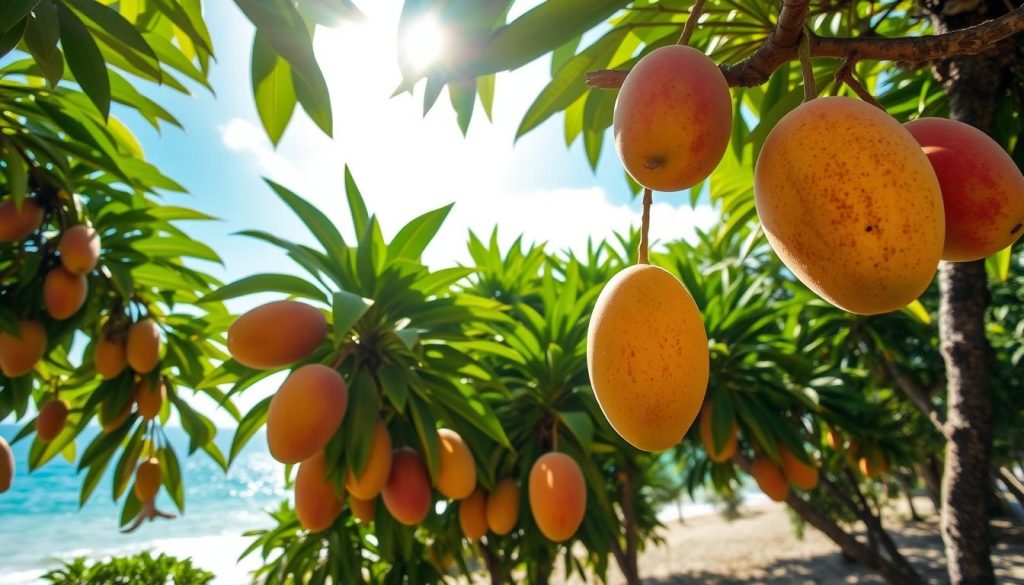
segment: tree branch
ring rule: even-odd
[[[1024,5],[999,17],[974,26],[946,33],[919,37],[891,38],[869,37],[843,38],[820,37],[812,34],[809,39],[811,57],[904,62],[919,66],[927,62],[952,55],[977,54],[990,49],[997,43],[1024,31]],[[719,66],[730,86],[750,87],[766,83],[773,72],[783,64],[797,58],[801,27],[807,15],[809,0],[785,0],[777,24],[766,39],[763,45],[747,58],[735,64],[724,64]],[[614,89],[621,86],[628,72],[623,70],[603,70],[586,73],[587,85],[603,89]]]

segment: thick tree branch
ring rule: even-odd
[[[946,33],[919,37],[894,38],[864,37],[851,38],[809,37],[811,57],[904,62],[919,66],[927,62],[953,55],[978,54],[991,48],[997,43],[1024,31],[1024,6],[1020,6],[1004,15],[974,26]],[[797,58],[801,28],[807,14],[809,0],[785,0],[777,23],[762,46],[740,63],[719,66],[730,86],[752,87],[767,82],[772,73],[783,64]],[[587,84],[594,88],[613,89],[621,87],[628,70],[603,70],[586,73]]]

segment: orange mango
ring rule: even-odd
[[[33,199],[23,199],[21,210],[17,209],[13,200],[9,199],[0,204],[0,242],[12,242],[24,240],[36,230],[42,223],[44,216],[44,209]]]
[[[398,521],[407,526],[413,526],[423,521],[429,512],[432,502],[430,482],[427,471],[419,455],[411,449],[402,448],[395,451],[393,455],[391,470],[388,481],[381,493],[382,500],[389,513]]]
[[[819,479],[819,473],[817,468],[804,462],[786,448],[780,444],[779,448],[784,474],[791,485],[800,489],[808,490],[813,489],[817,486]]]
[[[156,496],[159,490],[161,483],[161,472],[159,460],[155,458],[149,458],[138,466],[136,473],[136,480],[134,489],[137,497],[141,502],[145,502],[152,501]]]
[[[43,283],[43,295],[44,305],[49,315],[56,320],[64,320],[74,315],[84,305],[88,291],[88,284],[85,276],[71,273],[62,266],[57,266],[48,272]]]
[[[459,501],[459,525],[464,536],[471,540],[480,540],[486,533],[488,528],[486,506],[487,496],[483,488],[477,487],[471,495]]]
[[[509,477],[498,482],[494,489],[488,497],[486,503],[486,513],[488,528],[497,535],[505,535],[512,531],[518,521],[520,508],[519,489],[515,481]]]
[[[301,525],[310,532],[320,532],[331,526],[341,511],[345,500],[337,494],[334,487],[327,479],[327,464],[323,453],[319,452],[300,464],[295,478],[295,511]]]
[[[126,349],[126,359],[131,368],[138,374],[147,374],[153,370],[159,361],[162,343],[158,326],[154,320],[147,318],[134,323],[129,327]]]
[[[575,460],[563,453],[551,452],[540,457],[532,467],[529,478],[529,502],[534,519],[541,532],[552,542],[564,542],[574,535],[582,522],[585,514],[587,497],[585,480],[583,474]]]
[[[337,431],[344,417],[348,400],[348,387],[341,375],[333,369],[320,364],[308,364],[297,369],[287,378],[270,402],[267,421],[267,440],[272,457],[283,463],[296,463],[306,460],[324,448]]]
[[[229,352],[236,361],[246,366],[260,370],[277,369],[307,357],[327,338],[327,322],[322,312],[312,306],[295,301],[286,300],[269,303],[256,308],[239,317],[229,328],[227,343]]]
[[[158,416],[162,407],[163,403],[166,398],[166,389],[162,378],[158,381],[156,390],[151,388],[148,377],[141,377],[135,386],[134,393],[134,397],[139,415],[146,420],[151,420]]]
[[[6,332],[0,332],[0,369],[6,377],[14,378],[27,374],[32,371],[42,358],[45,352],[47,341],[47,335],[45,329],[36,321],[20,320],[19,325],[20,336],[16,336]]]
[[[0,494],[8,491],[12,483],[16,468],[13,453],[7,441],[0,435]]]
[[[112,379],[121,374],[127,364],[127,351],[126,344],[110,340],[102,335],[96,341],[94,352],[94,364],[97,371],[104,380]]]
[[[383,488],[389,478],[392,461],[392,443],[390,435],[384,423],[378,420],[375,426],[369,456],[369,460],[362,474],[357,478],[350,470],[347,475],[346,488],[352,496],[364,500],[371,500],[377,496]]]
[[[36,434],[40,441],[48,443],[58,436],[65,427],[70,408],[69,401],[62,399],[54,398],[47,401],[40,409],[36,422]]]
[[[751,474],[758,485],[767,496],[774,501],[779,502],[785,501],[788,495],[789,488],[787,480],[782,471],[770,458],[763,456],[754,460],[751,466]]]
[[[457,500],[469,496],[476,486],[476,469],[475,462],[469,449],[462,437],[454,431],[449,429],[441,429],[437,431],[440,456],[438,472],[434,482],[435,487],[446,497]]]
[[[722,463],[732,458],[736,451],[738,446],[738,426],[734,420],[732,424],[728,439],[720,451],[715,448],[712,430],[712,407],[710,402],[707,402],[701,411],[699,423],[699,432],[701,440],[709,457],[713,462]]]
[[[100,254],[100,239],[96,230],[89,226],[83,225],[75,225],[65,230],[61,236],[58,247],[62,264],[72,274],[85,274],[93,270],[97,265]]]

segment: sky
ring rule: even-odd
[[[406,222],[425,212],[454,202],[454,208],[441,232],[425,253],[426,263],[435,268],[470,262],[465,244],[469,230],[488,235],[496,225],[505,246],[521,233],[527,241],[548,242],[552,248],[583,248],[589,236],[599,241],[640,222],[640,206],[629,193],[609,135],[596,174],[587,164],[580,141],[566,148],[560,114],[516,142],[515,131],[529,104],[549,80],[550,62],[546,57],[497,79],[492,123],[478,104],[469,133],[463,137],[444,93],[426,117],[422,110],[422,83],[412,95],[391,96],[399,83],[397,26],[401,1],[356,1],[367,17],[365,23],[346,23],[334,29],[317,28],[314,47],[330,89],[334,119],[334,139],[323,134],[298,108],[277,149],[271,144],[260,125],[251,92],[250,57],[253,27],[231,1],[204,2],[216,56],[210,77],[215,94],[195,85],[191,96],[154,86],[143,90],[179,118],[185,130],[166,126],[159,133],[124,107],[113,111],[136,133],[148,159],[189,191],[188,195],[167,195],[167,203],[191,206],[221,219],[215,222],[189,222],[181,227],[219,252],[225,264],[199,266],[226,282],[259,272],[294,272],[294,268],[280,249],[233,234],[244,229],[264,230],[294,241],[313,242],[312,238],[260,178],[268,177],[310,200],[334,221],[347,239],[354,239],[343,190],[343,166],[350,167],[371,212],[377,214],[387,240]],[[656,240],[690,236],[695,226],[709,227],[715,215],[707,205],[692,209],[685,194],[659,194],[652,210],[651,237]],[[275,389],[282,377],[276,376],[246,392],[238,401],[242,410]],[[221,425],[232,425],[230,417],[201,402],[199,406]],[[237,312],[252,308],[258,299],[245,299],[228,305]],[[529,7],[520,2],[513,10],[521,12]]]

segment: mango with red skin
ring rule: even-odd
[[[389,479],[381,493],[381,498],[389,513],[399,522],[407,526],[414,526],[423,521],[429,512],[432,502],[430,478],[420,456],[414,451],[408,448],[400,448],[394,452]]]

